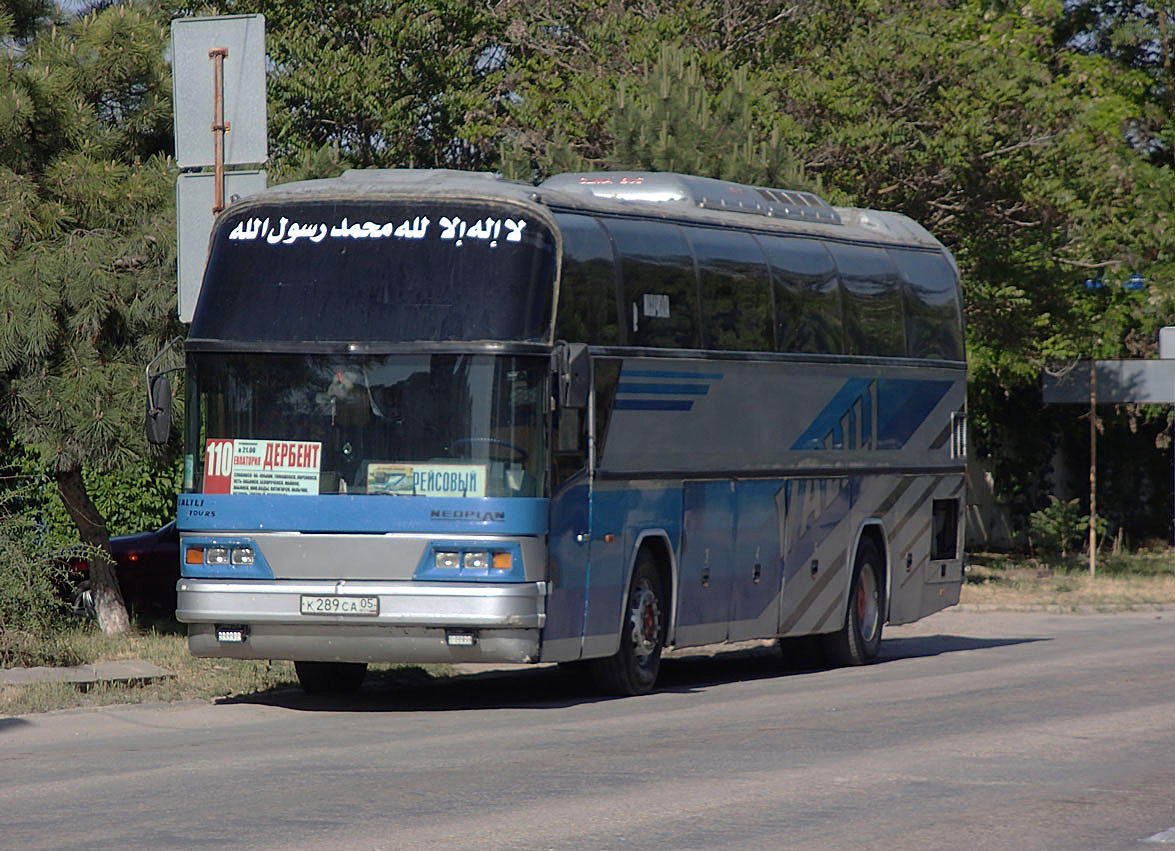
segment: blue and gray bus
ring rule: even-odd
[[[182,562],[177,611],[196,656],[293,660],[302,686],[311,691],[355,689],[371,662],[581,662],[607,692],[636,695],[654,688],[663,649],[776,637],[819,648],[833,664],[864,664],[877,657],[884,623],[906,623],[957,602],[963,577],[965,364],[959,276],[952,255],[916,222],[895,213],[830,206],[816,195],[668,173],[566,173],[535,187],[484,174],[438,170],[352,170],[337,178],[280,185],[231,204],[215,222],[202,287],[186,341],[184,485],[177,510]]]

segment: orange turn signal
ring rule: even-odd
[[[512,553],[499,551],[493,553],[492,560],[492,565],[493,569],[502,570],[510,570],[512,567]]]
[[[199,565],[204,563],[204,552],[202,547],[190,547],[186,549],[185,556],[185,563],[193,565]]]

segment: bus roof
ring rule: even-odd
[[[942,244],[917,222],[900,213],[850,207],[833,207],[814,193],[754,186],[670,172],[604,172],[559,174],[536,186],[502,178],[494,173],[433,169],[350,169],[339,177],[293,182],[272,187],[241,201],[266,203],[283,200],[323,198],[439,197],[510,201],[534,207],[689,221],[713,226],[795,233],[847,240],[928,247],[943,250]]]

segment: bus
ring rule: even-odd
[[[176,610],[195,656],[293,660],[300,683],[310,692],[354,690],[372,663],[580,663],[606,692],[633,696],[653,689],[664,649],[778,638],[784,647],[815,646],[829,664],[865,664],[877,658],[884,624],[908,623],[957,602],[963,578],[965,361],[959,274],[950,252],[917,223],[897,213],[831,206],[815,194],[668,173],[610,172],[556,175],[536,187],[481,173],[408,169],[347,171],[341,177],[283,184],[230,204],[215,221],[203,281],[185,344],[184,475],[176,513],[182,551]]]

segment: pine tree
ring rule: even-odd
[[[802,188],[807,184],[800,165],[782,143],[778,129],[771,130],[756,119],[753,103],[767,94],[751,80],[746,66],[733,68],[725,84],[718,86],[705,77],[696,51],[664,45],[657,60],[640,75],[628,78],[620,88],[610,128],[614,140],[609,164],[611,168],[679,172],[760,185]]]
[[[147,450],[141,427],[145,396],[141,369],[175,327],[174,214],[171,161],[170,80],[164,57],[166,30],[138,5],[110,6],[68,22],[47,21],[26,41],[16,40],[12,14],[2,20],[13,48],[0,62],[0,318],[0,410],[20,442],[39,449],[54,475],[60,495],[85,544],[108,548],[107,524],[87,493],[81,469],[109,470],[127,464]],[[129,620],[111,564],[100,559],[91,563],[91,580],[101,629],[107,633],[126,630]]]

